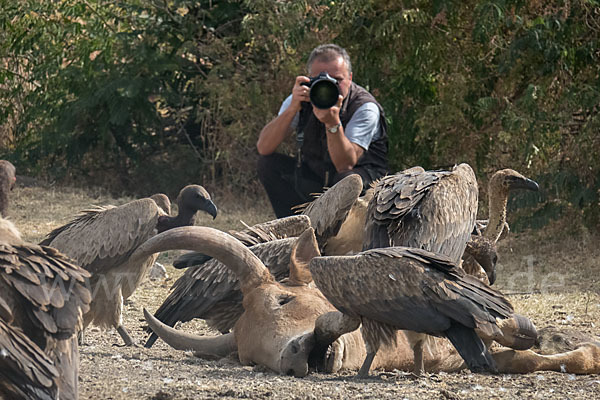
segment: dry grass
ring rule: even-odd
[[[350,373],[334,375],[312,374],[304,380],[280,376],[259,369],[240,366],[235,360],[207,361],[194,358],[190,354],[173,350],[159,340],[152,349],[113,347],[121,341],[116,332],[101,332],[92,326],[87,337],[91,345],[81,348],[80,398],[128,399],[133,398],[164,399],[207,398],[489,398],[600,398],[600,376],[579,376],[550,372],[544,372],[523,376],[488,376],[467,373],[429,375],[419,380],[414,380],[399,372],[381,376],[371,381],[352,381]],[[552,326],[584,332],[600,342],[600,250],[598,236],[582,231],[575,236],[558,223],[546,232],[531,232],[518,235],[512,234],[500,244],[501,264],[498,273],[497,288],[508,294],[518,312],[530,316],[539,328]],[[27,240],[38,242],[52,229],[65,223],[79,211],[92,205],[121,204],[131,199],[110,197],[105,192],[66,188],[30,186],[18,186],[11,195],[10,216]],[[158,259],[168,267],[169,279],[162,281],[146,281],[132,297],[126,306],[124,321],[135,340],[143,342],[146,337],[141,309],[145,307],[153,312],[167,296],[170,286],[181,273],[169,264],[180,252],[169,252]],[[226,230],[242,228],[240,220],[252,224],[271,219],[273,215],[264,201],[257,205],[248,198],[228,195],[214,198],[221,212],[215,221],[202,214],[196,223]],[[206,334],[212,334],[201,320],[184,324],[183,329]]]

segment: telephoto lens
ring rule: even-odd
[[[337,104],[338,98],[340,93],[337,80],[333,78],[327,73],[322,73],[315,77],[311,78],[310,82],[303,84],[310,87],[309,97],[312,104],[316,107],[322,109],[328,109]]]

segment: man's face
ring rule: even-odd
[[[352,74],[348,70],[346,63],[344,61],[343,57],[340,56],[330,62],[324,62],[318,59],[314,60],[311,65],[309,73],[311,77],[317,77],[321,72],[326,72],[338,81],[340,92],[345,99],[347,95],[352,81]]]

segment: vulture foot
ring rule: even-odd
[[[131,346],[135,347],[139,347],[140,346],[136,343],[134,341],[129,334],[123,325],[119,325],[116,329],[119,334],[125,343],[122,345],[117,344],[113,344],[113,346],[120,347],[127,347]]]

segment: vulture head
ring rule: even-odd
[[[164,325],[149,313],[145,312],[146,319],[152,330],[168,344],[177,349],[194,350],[197,355],[222,357],[236,350],[242,364],[260,364],[278,373],[302,377],[308,374],[310,366],[331,365],[329,346],[343,334],[357,329],[360,321],[340,321],[342,314],[336,311],[315,286],[308,268],[309,261],[319,254],[317,242],[312,228],[308,228],[299,238],[291,257],[289,280],[277,283],[264,264],[243,244],[228,234],[208,227],[190,226],[177,228],[158,234],[140,246],[131,258],[141,257],[161,251],[176,249],[187,249],[201,252],[217,259],[233,271],[240,281],[244,311],[236,323],[232,333],[213,337],[203,337],[187,334]]]
[[[506,223],[506,215],[509,192],[513,190],[522,190],[539,191],[539,185],[534,181],[511,169],[504,169],[496,172],[491,178],[488,184],[489,218],[488,224],[484,232],[484,236],[496,243],[502,234]]]
[[[535,191],[539,191],[539,185],[534,181],[511,169],[504,169],[496,172],[490,180],[488,186],[490,194],[503,196],[508,195],[509,191],[517,189],[521,189]]]
[[[493,285],[496,279],[496,266],[498,259],[497,249],[494,242],[485,237],[473,235],[467,245],[462,265],[464,270],[469,274],[476,276],[485,282],[484,276],[480,276],[477,268],[481,267],[485,273],[489,285]],[[466,255],[472,257],[477,262],[473,263]]]
[[[166,215],[159,218],[157,225],[158,233],[177,227],[191,225],[193,224],[193,218],[197,211],[204,211],[213,217],[213,220],[217,215],[217,208],[206,189],[199,185],[188,185],[181,190],[176,201],[178,208],[178,215],[174,217]],[[159,199],[158,205],[165,210]]]

